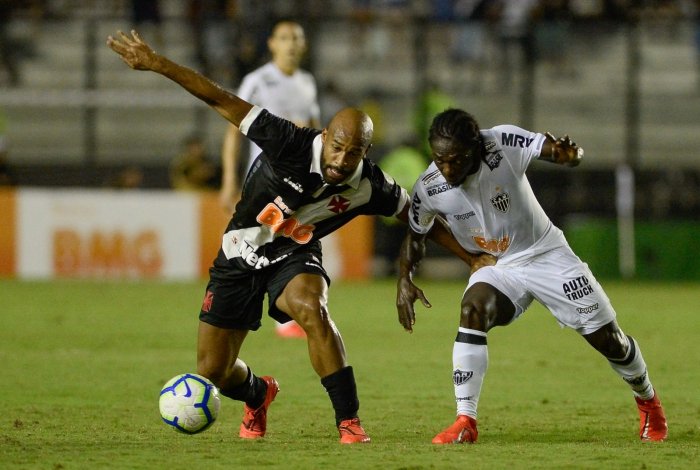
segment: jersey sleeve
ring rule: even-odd
[[[363,212],[368,215],[394,216],[401,212],[408,202],[409,199],[407,191],[399,185],[392,177],[384,172],[373,162],[369,160],[363,160],[363,173],[369,180],[371,185],[372,191],[369,202]]]
[[[298,127],[293,123],[272,114],[266,110],[257,106],[253,106],[247,116],[242,120],[239,128],[242,133],[259,147],[260,147],[270,160],[277,160],[284,154],[286,149],[292,149],[299,148],[302,141],[313,137],[314,130],[306,128],[303,129]]]
[[[432,227],[436,214],[429,206],[427,194],[425,193],[424,186],[421,182],[420,177],[412,189],[411,204],[409,210],[409,226],[411,230],[419,234],[427,234]]]
[[[513,125],[499,125],[492,129],[501,146],[505,151],[509,158],[508,159],[511,165],[518,170],[520,174],[524,174],[531,162],[539,157],[545,138],[543,134],[532,132]]]

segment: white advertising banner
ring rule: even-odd
[[[139,278],[198,279],[199,245],[199,211],[197,195],[191,194],[180,194],[167,191],[144,191],[20,189],[17,195],[17,274],[23,278]]]

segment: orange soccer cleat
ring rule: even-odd
[[[432,441],[433,444],[447,444],[468,443],[472,443],[476,442],[478,436],[477,423],[474,418],[464,415],[458,415],[456,421],[446,429],[435,436]]]
[[[244,407],[244,416],[240,428],[239,437],[247,439],[256,439],[264,437],[266,430],[266,416],[267,410],[279,391],[279,385],[273,377],[268,376],[264,376],[260,378],[265,381],[267,385],[267,389],[265,399],[260,407],[253,409],[246,405]]]
[[[341,421],[341,422],[338,426],[340,437],[340,444],[369,443],[371,440],[361,425],[359,418],[354,418]]]
[[[668,430],[667,421],[660,401],[656,392],[654,390],[654,395],[650,400],[645,400],[635,397],[640,417],[640,438],[644,441],[654,441],[658,442],[663,441],[668,437]]]

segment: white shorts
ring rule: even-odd
[[[524,264],[518,265],[498,265],[481,268],[470,277],[467,289],[477,282],[487,283],[505,294],[515,304],[515,314],[513,320],[520,316],[530,305],[534,298],[551,312],[562,326],[570,327],[583,335],[592,333],[616,318],[616,314],[606,294],[589,269],[587,264],[582,262],[567,245],[536,256]]]

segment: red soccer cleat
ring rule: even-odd
[[[256,439],[264,437],[266,430],[266,416],[267,410],[279,391],[279,385],[273,377],[268,376],[264,376],[260,378],[267,383],[267,389],[265,399],[261,406],[256,409],[252,409],[247,405],[244,406],[244,416],[240,428],[239,437],[247,439]]]
[[[433,444],[447,444],[468,443],[472,443],[476,442],[478,436],[477,423],[474,418],[464,415],[458,415],[455,423],[435,436],[432,441]]]
[[[640,436],[641,440],[658,442],[663,441],[668,437],[668,430],[667,421],[660,401],[656,392],[654,390],[654,397],[648,400],[645,400],[635,397],[640,417]]]
[[[351,419],[343,420],[338,426],[340,437],[340,444],[369,443],[371,440],[364,430],[360,423],[359,418],[353,418]]]
[[[307,336],[305,332],[301,326],[297,323],[293,321],[288,322],[280,325],[276,325],[275,331],[277,336],[283,338],[294,338],[305,339]]]

